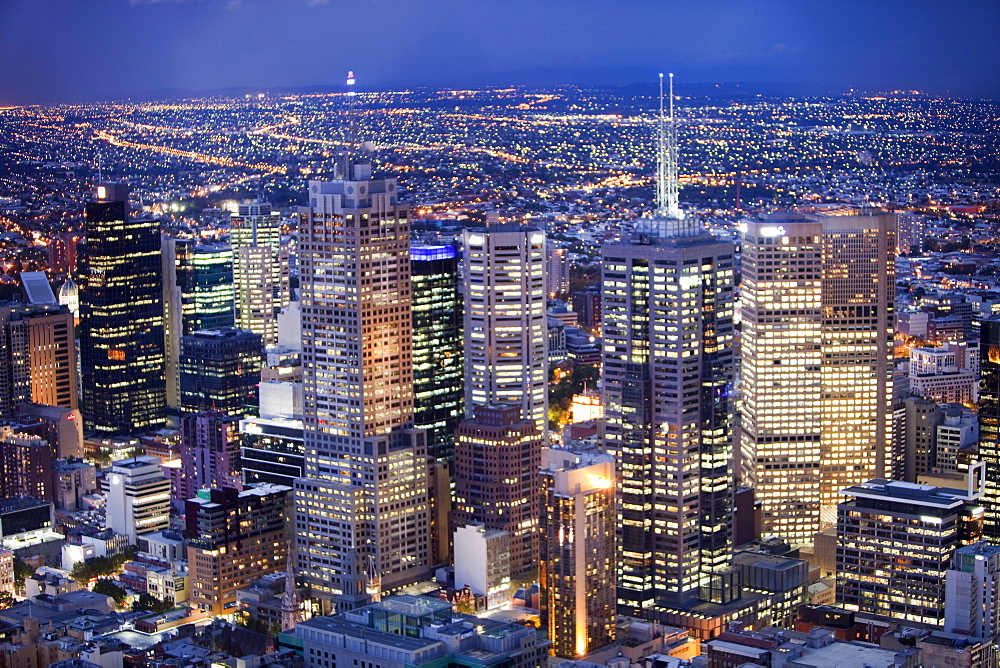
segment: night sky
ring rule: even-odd
[[[241,86],[268,88],[340,85],[348,68],[357,71],[359,90],[424,85],[452,87],[520,83],[626,83],[655,79],[657,71],[675,71],[679,82],[770,82],[868,90],[916,89],[960,95],[1000,96],[1000,3],[996,0],[825,0],[207,0],[0,0],[0,104],[106,99],[171,88],[195,91]]]

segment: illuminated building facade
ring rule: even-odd
[[[152,456],[139,456],[128,459],[113,462],[110,471],[102,481],[102,490],[106,498],[106,515],[107,527],[116,533],[128,537],[130,545],[135,545],[138,536],[168,529],[170,525],[169,509],[171,497],[171,482],[163,476],[159,458]]]
[[[277,315],[289,302],[289,261],[287,249],[282,246],[280,219],[268,203],[256,201],[239,205],[238,214],[231,217],[230,243],[232,247],[236,302],[236,326],[260,334],[266,347],[277,344]]]
[[[231,327],[217,329],[200,330],[182,338],[179,368],[181,409],[186,413],[195,413],[212,410],[240,417],[254,412],[263,361],[263,354],[260,335],[252,332]]]
[[[725,570],[731,550],[732,516],[731,418],[734,365],[733,347],[734,245],[702,232],[699,222],[658,216],[640,221],[631,240],[602,247],[604,356],[603,399],[606,421],[605,449],[616,456],[619,473],[619,610],[644,615],[653,609],[674,608],[690,604],[715,573]]]
[[[838,506],[837,535],[837,597],[840,605],[849,609],[899,620],[939,626],[945,621],[945,578],[957,549],[977,541],[982,536],[983,508],[964,491],[875,478],[863,484],[846,488],[841,492],[847,499]]]
[[[87,250],[82,262],[80,350],[83,394],[82,411],[90,428],[101,434],[127,433],[158,427],[165,422],[165,394],[161,251],[159,223],[154,218],[128,216],[127,185],[107,183],[98,187],[97,200],[86,204],[86,224]]]
[[[163,277],[164,334],[167,399],[167,405],[176,408],[180,406],[179,387],[180,339],[202,329],[215,329],[234,326],[233,254],[229,245],[218,243],[200,243],[192,239],[165,239],[163,243]]]
[[[454,448],[454,431],[464,415],[464,358],[462,350],[462,306],[458,290],[458,261],[456,249],[451,246],[412,246],[410,250],[411,268],[413,335],[414,426],[427,430],[428,456],[441,461],[451,462]]]
[[[980,382],[978,407],[979,431],[979,459],[986,463],[987,468],[984,494],[982,501],[985,511],[985,537],[995,543],[1000,542],[1000,316],[994,316],[982,321],[980,327],[980,342],[983,356],[980,362]]]
[[[240,452],[239,417],[224,414],[217,411],[206,411],[201,413],[184,415],[180,421],[181,441],[180,453],[181,465],[181,483],[178,494],[181,499],[193,498],[202,488],[228,488],[242,489]]]
[[[296,535],[297,569],[316,597],[349,610],[380,596],[382,591],[421,579],[429,573],[430,557],[427,456],[423,430],[413,429],[412,330],[408,211],[398,200],[396,179],[372,178],[370,162],[359,159],[341,165],[340,178],[309,183],[309,204],[300,221],[301,314],[306,476],[296,481]]]
[[[547,251],[547,262],[546,281],[548,296],[554,297],[568,293],[570,285],[570,278],[569,274],[570,262],[568,249],[550,246]]]
[[[540,586],[542,623],[552,641],[551,651],[556,655],[576,659],[614,641],[617,609],[616,590],[616,545],[615,462],[610,455],[593,452],[577,452],[545,448],[542,455],[540,550]]]
[[[288,554],[288,533],[291,510],[292,489],[284,486],[263,485],[242,491],[233,488],[209,489],[200,490],[196,497],[186,500],[185,505],[187,556],[190,575],[190,601],[193,606],[216,615],[235,612],[237,600],[236,590],[263,576],[285,571]]]
[[[455,474],[454,502],[451,515],[451,527],[460,527],[479,522],[489,530],[506,531],[510,537],[510,573],[514,578],[529,572],[538,564],[538,523],[539,513],[538,474],[544,437],[532,421],[522,417],[520,405],[476,405],[474,417],[464,420],[456,430],[454,470]]]
[[[547,387],[548,377],[545,254],[545,233],[537,228],[493,223],[484,228],[468,229],[463,232],[465,314],[464,319],[465,361],[465,411],[471,416],[475,406],[486,404],[513,404],[521,406],[522,417],[535,421],[538,431],[544,434],[548,424]]]
[[[891,363],[894,329],[894,215],[875,210],[835,209],[805,213],[777,213],[746,223],[743,247],[742,321],[741,480],[756,487],[763,509],[763,531],[794,541],[807,541],[825,524],[833,523],[840,489],[888,474],[892,461],[892,378]]]
[[[12,419],[18,405],[30,402],[73,409],[78,407],[77,369],[73,317],[68,308],[52,304],[33,304],[8,303],[0,305],[0,418]]]

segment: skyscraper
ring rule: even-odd
[[[239,417],[214,411],[184,415],[181,419],[181,482],[178,493],[181,499],[193,498],[199,490],[206,488],[232,488],[241,491]]]
[[[979,458],[986,463],[985,488],[982,503],[985,511],[984,536],[993,543],[1000,542],[1000,316],[994,316],[982,321],[980,328],[981,338],[982,358],[980,362],[980,387],[978,409],[980,435],[979,450]]]
[[[86,206],[86,253],[82,261],[80,350],[83,394],[82,411],[90,427],[99,433],[125,433],[156,427],[164,423],[165,399],[164,354],[161,290],[161,245],[158,220],[148,217],[131,217],[128,213],[128,186],[123,184],[107,183],[97,187],[97,199]]]
[[[891,464],[892,422],[891,362],[894,330],[894,216],[880,211],[831,208],[803,213],[777,213],[747,222],[743,245],[741,402],[743,481],[757,486],[757,498],[762,502],[764,531],[792,540],[807,540],[825,524],[833,523],[840,489],[888,475]]]
[[[617,616],[616,585],[616,540],[615,469],[613,457],[603,454],[545,448],[542,457],[540,567],[541,616],[556,656],[580,657],[614,641]]]
[[[473,523],[483,523],[487,529],[506,531],[510,536],[510,573],[516,577],[529,572],[537,565],[539,508],[538,475],[544,438],[533,420],[523,418],[518,404],[476,405],[474,417],[464,420],[456,431],[454,504],[451,516],[451,526],[457,528]]]
[[[0,418],[12,418],[18,405],[29,402],[75,409],[78,404],[76,349],[73,334],[73,317],[67,308],[52,304],[0,303]]]
[[[547,383],[548,379],[545,265],[545,233],[538,228],[510,223],[492,223],[483,228],[466,229],[463,233],[465,313],[464,317],[465,365],[465,408],[467,416],[473,414],[475,406],[485,404],[513,404],[521,406],[522,418],[534,420],[539,431],[544,434],[547,428]]]
[[[349,609],[379,597],[382,591],[426,576],[430,566],[427,458],[424,431],[413,429],[412,330],[408,211],[397,199],[396,179],[372,178],[370,161],[345,159],[337,179],[309,182],[309,205],[302,215],[299,229],[300,247],[306,477],[296,481],[296,544],[298,569],[315,596]]]
[[[236,301],[236,326],[261,334],[265,347],[277,344],[277,316],[279,311],[289,304],[289,264],[287,250],[281,245],[279,216],[273,212],[270,204],[257,201],[239,205],[238,214],[232,217],[230,239],[233,252],[233,266]]]
[[[694,601],[713,573],[725,569],[731,548],[732,499],[731,398],[733,382],[734,245],[703,232],[699,221],[685,217],[678,204],[675,128],[664,121],[661,104],[657,209],[653,216],[638,221],[631,239],[602,248],[604,363],[603,398],[606,414],[606,449],[616,456],[619,476],[619,607],[633,614],[648,614],[654,609],[682,607]]]
[[[218,329],[200,330],[182,338],[179,368],[181,409],[185,412],[198,412],[213,410],[240,417],[252,412],[257,399],[257,388],[260,382],[263,359],[260,335],[249,331],[229,327]]]
[[[434,459],[450,462],[454,448],[454,431],[464,414],[464,358],[462,348],[462,308],[458,290],[458,262],[456,249],[451,246],[413,246],[410,251],[412,275],[414,410],[414,426],[427,430],[428,454]]]
[[[164,239],[162,259],[163,273],[164,335],[166,362],[167,405],[177,409],[180,405],[179,375],[180,339],[202,329],[215,329],[234,326],[233,252],[228,245],[219,243],[202,243],[194,239]]]

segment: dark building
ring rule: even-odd
[[[241,490],[239,417],[214,411],[208,411],[200,413],[184,415],[181,419],[181,461],[180,498],[193,498],[199,489],[231,487]]]
[[[0,431],[0,498],[27,496],[51,502],[55,500],[52,461],[52,452],[48,442],[38,436],[21,433],[17,433],[8,426],[1,426]]]
[[[601,291],[599,287],[591,287],[584,290],[574,292],[572,296],[572,303],[573,311],[577,313],[578,321],[580,325],[589,329],[599,327],[602,321],[602,302]]]
[[[198,331],[181,339],[180,363],[180,393],[182,412],[199,412],[214,410],[230,415],[245,416],[256,402],[257,391],[263,360],[261,336],[252,332],[231,327],[218,329]]]
[[[984,528],[984,536],[992,542],[1000,542],[1000,316],[995,316],[981,321],[980,332],[981,339],[980,386],[978,406],[979,434],[979,458],[986,463],[985,492],[981,501],[985,511]]]
[[[475,522],[484,524],[485,528],[506,531],[510,536],[510,571],[513,577],[528,572],[537,565],[538,557],[537,529],[540,515],[539,472],[543,439],[533,420],[522,420],[520,405],[477,405],[474,417],[461,422],[456,431],[455,456],[455,491],[451,522],[453,529]]]
[[[165,420],[164,350],[161,291],[161,245],[159,223],[154,218],[128,216],[128,185],[107,183],[98,187],[97,200],[86,205],[86,226],[87,248],[81,264],[80,320],[80,345],[83,395],[82,411],[90,428],[101,434],[127,433],[159,427]]]
[[[441,461],[451,461],[454,450],[454,431],[464,415],[464,358],[462,352],[462,311],[458,287],[458,262],[456,249],[451,246],[412,246],[410,251],[412,291],[414,399],[414,426],[428,430],[428,456]]]
[[[293,486],[295,479],[305,476],[305,463],[303,426],[301,421],[284,418],[254,418],[241,421],[241,463],[243,479],[246,484],[268,483]]]

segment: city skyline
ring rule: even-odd
[[[202,91],[233,87],[276,88],[337,86],[348,69],[364,70],[364,87],[375,90],[405,87],[575,83],[580,84],[634,83],[668,67],[688,83],[755,82],[807,85],[832,92],[905,89],[975,96],[1000,95],[1000,55],[990,46],[990,28],[1000,23],[1000,8],[995,3],[968,1],[946,6],[935,2],[807,4],[768,0],[739,3],[652,2],[637,0],[612,4],[595,0],[574,3],[570,12],[565,1],[491,3],[487,2],[367,0],[346,13],[327,0],[98,0],[84,4],[61,0],[11,1],[0,8],[0,60],[13,64],[0,72],[0,105],[115,99],[171,89]],[[90,40],[85,58],[72,57],[83,34],[114,33],[116,40]],[[376,49],[370,48],[364,34],[377,25],[389,38]],[[330,49],[330,34],[337,34],[338,48]],[[481,31],[488,24],[490,39],[481,39]]]

